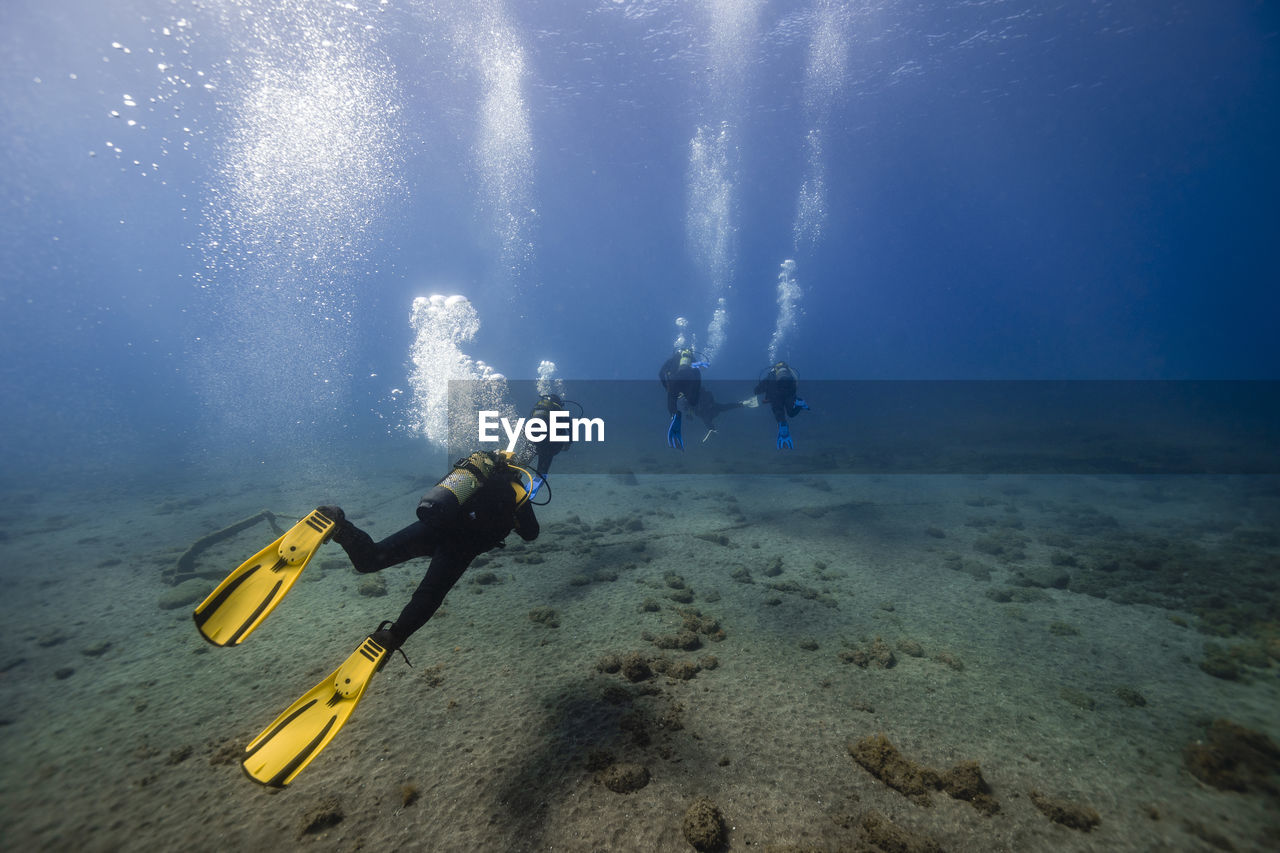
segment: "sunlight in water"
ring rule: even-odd
[[[501,246],[502,269],[515,283],[534,260],[531,230],[536,216],[532,191],[533,145],[528,109],[524,92],[527,74],[525,52],[517,30],[511,25],[500,3],[483,4],[474,25],[459,28],[455,36],[455,50],[472,55],[480,80],[477,138],[474,146],[483,206]]]
[[[205,344],[209,393],[222,415],[252,422],[264,407],[287,407],[298,424],[342,415],[350,409],[345,371],[359,295],[355,270],[365,273],[391,201],[404,194],[400,117],[402,99],[391,63],[376,46],[376,35],[359,9],[231,4],[221,7],[231,49],[218,98],[225,131],[216,151],[215,178],[205,187],[204,228],[205,288],[222,329]],[[231,388],[224,380],[228,372],[240,378]]]

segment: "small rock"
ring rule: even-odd
[[[650,779],[649,771],[642,765],[627,763],[615,763],[599,773],[597,777],[598,781],[611,791],[621,794],[627,794],[641,789],[649,783]]]
[[[358,592],[361,596],[370,597],[382,597],[387,595],[387,589],[385,579],[380,575],[370,575],[361,579],[358,585]]]
[[[337,798],[332,797],[323,801],[316,807],[306,814],[304,825],[299,834],[299,838],[307,835],[319,833],[342,822],[345,817]]]
[[[158,607],[162,610],[171,610],[198,603],[211,593],[215,586],[209,581],[197,578],[192,578],[164,592],[158,599]]]
[[[1029,795],[1032,802],[1038,809],[1053,821],[1071,828],[1087,832],[1100,824],[1101,818],[1095,810],[1087,806],[1049,797],[1033,789]]]

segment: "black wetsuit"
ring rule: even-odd
[[[539,419],[548,423],[548,432],[546,437],[536,442],[531,442],[534,446],[537,460],[536,473],[540,476],[546,478],[552,461],[558,453],[568,450],[572,442],[571,438],[562,441],[554,440],[550,437],[551,421],[551,413],[555,411],[564,411],[565,407],[558,396],[551,395],[541,398],[534,406],[529,416],[529,420]]]
[[[757,395],[764,395],[765,402],[769,403],[776,420],[780,424],[785,423],[788,416],[795,417],[802,409],[796,405],[797,393],[797,380],[793,371],[786,364],[779,364],[770,369],[769,373],[758,383],[753,392]]]
[[[691,408],[697,408],[701,392],[701,378],[700,371],[691,365],[680,366],[681,356],[677,353],[663,364],[658,374],[660,382],[667,392],[667,402],[668,414],[678,414],[677,402],[682,393]]]
[[[533,541],[539,535],[539,525],[531,505],[526,502],[517,509],[514,491],[506,478],[496,474],[460,506],[452,491],[437,485],[421,499],[417,512],[418,520],[375,544],[369,534],[346,521],[341,522],[333,538],[346,552],[358,573],[373,573],[424,555],[432,558],[424,578],[389,630],[400,644],[428,621],[477,555],[501,546],[513,529],[526,541]]]
[[[700,418],[708,429],[714,429],[714,420],[721,412],[739,408],[745,405],[741,402],[727,403],[717,403],[710,389],[701,389],[698,403],[694,410],[695,414]]]

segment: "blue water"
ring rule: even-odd
[[[734,848],[805,841],[845,849],[860,837],[849,815],[875,809],[956,849],[1266,849],[1275,836],[1274,765],[1256,769],[1247,794],[1193,777],[1186,753],[1219,717],[1276,739],[1280,364],[1280,14],[1268,2],[599,0],[3,0],[0,12],[0,575],[5,583],[0,679],[12,698],[0,722],[0,834],[24,849],[199,849],[207,836],[228,849],[393,847],[442,849],[684,849],[680,820],[692,794],[711,792],[726,810]],[[379,537],[411,522],[418,497],[459,453],[436,430],[445,380],[464,378],[521,414],[548,377],[608,425],[607,441],[557,457],[539,541],[490,554],[408,647],[421,668],[394,667],[291,799],[263,796],[234,769],[246,740],[409,598],[425,567],[418,561],[385,573],[385,596],[363,594],[332,544],[252,646],[220,657],[196,637],[174,566],[199,549],[195,586],[212,584],[260,546],[261,527],[207,548],[209,535],[267,508],[287,520],[332,502]],[[705,376],[720,401],[745,398],[774,353],[794,365],[813,408],[792,423],[795,450],[778,451],[767,406],[723,413],[714,437],[690,414],[682,454],[667,448],[665,398],[655,376],[679,338],[710,358]],[[849,759],[846,743],[882,731],[920,763],[980,761],[1004,807],[994,820],[954,803],[919,809]],[[603,655],[657,649],[652,637],[681,624],[672,575],[728,630],[717,670],[634,688],[596,668]],[[592,781],[597,749],[654,767],[654,785],[624,798]],[[1104,823],[1091,835],[1057,826],[1028,803],[1033,788],[1098,807]],[[880,638],[927,651],[880,672],[846,656]],[[318,802],[340,794],[348,818],[328,837],[305,837]],[[637,718],[686,710],[649,748],[629,736]],[[562,613],[563,629],[524,618],[547,606]]]
[[[1280,213],[1280,26],[1273,5],[1248,3],[746,3],[624,2],[283,4],[214,2],[44,3],[14,0],[3,11],[0,70],[5,112],[0,241],[0,426],[10,471],[176,465],[200,458],[285,452],[299,441],[368,443],[407,432],[410,302],[429,293],[465,293],[483,322],[465,352],[513,378],[531,378],[544,358],[566,379],[649,379],[670,351],[679,315],[705,345],[718,298],[729,313],[712,378],[754,378],[776,324],[778,265],[794,258],[802,297],[782,351],[809,378],[1119,379],[1276,378]],[[821,177],[802,239],[798,198]],[[701,161],[690,153],[701,129],[716,143]]]

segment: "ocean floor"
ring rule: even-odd
[[[226,573],[275,537],[264,521],[175,564],[194,541],[267,508],[286,526],[317,504],[335,502],[377,537],[411,522],[418,497],[433,480],[383,469],[341,482],[306,476],[265,494],[244,480],[67,494],[32,488],[0,494],[1,676],[8,698],[0,717],[0,837],[6,850],[677,850],[704,848],[736,850],[1271,850],[1280,830],[1280,490],[1276,478],[948,476],[565,476],[553,478],[554,502],[539,511],[542,538],[481,557],[436,616],[376,678],[351,722],[289,789],[273,792],[246,779],[237,764],[244,745],[295,699],[335,668],[381,620],[394,618],[426,570],[422,561],[359,577],[336,545],[326,545],[279,608],[243,646],[222,650],[204,643],[191,624],[190,609]]]

